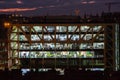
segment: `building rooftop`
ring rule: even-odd
[[[42,16],[34,16],[28,17],[20,15],[14,14],[14,15],[12,14],[8,14],[10,15],[6,14],[1,14],[0,16],[1,20],[0,21],[1,23],[5,21],[8,21],[12,23],[22,23],[22,24],[26,23],[30,24],[39,23],[109,23],[120,22],[120,12],[115,12],[117,13],[103,13],[100,15],[86,15],[85,13],[84,17],[72,15],[68,15],[54,16],[48,16],[50,15]]]

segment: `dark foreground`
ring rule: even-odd
[[[120,80],[120,71],[88,71],[72,70],[65,70],[64,75],[59,73],[60,72],[58,72],[54,70],[52,70],[45,72],[31,71],[27,73],[24,75],[21,73],[21,70],[14,70],[10,71],[6,70],[7,71],[0,71],[0,80]]]

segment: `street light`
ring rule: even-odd
[[[12,25],[8,22],[5,22],[4,25],[5,28],[10,28],[11,26]]]

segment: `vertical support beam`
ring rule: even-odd
[[[56,28],[58,26],[54,26],[55,31],[54,34],[54,44],[56,48],[56,31],[57,31]],[[55,68],[57,67],[56,64],[57,64],[57,60],[55,56]],[[56,49],[55,50],[55,54],[56,56]]]
[[[43,47],[45,42],[44,41],[44,27],[46,26],[42,26],[42,43]],[[44,68],[44,63],[45,65],[44,61],[45,63],[44,58],[43,56],[42,61],[42,68]],[[43,52],[44,50],[44,46],[42,50]]]
[[[69,39],[68,35],[69,37],[68,32],[68,25],[66,26],[67,28],[66,27],[67,31],[66,33],[67,35],[67,50],[68,52],[68,47],[69,41],[68,37]],[[69,68],[69,58],[67,58],[67,68]]]
[[[118,62],[119,60],[119,68],[118,68],[120,71],[120,22],[118,25],[118,43],[119,41],[118,47],[119,51],[118,54],[119,52],[118,56],[119,54],[118,58],[119,56]]]
[[[19,58],[20,52],[20,42],[19,38],[20,38],[19,28],[15,27],[17,28],[17,45],[18,43],[17,50],[18,53],[17,58],[17,63],[18,61],[17,67],[20,68],[19,63],[20,65],[20,56]]]
[[[115,27],[115,69],[116,71],[119,70],[120,66],[119,67],[120,63],[119,59],[120,61],[120,56],[119,52],[120,54],[119,44],[120,46],[119,39],[120,41],[119,36],[119,26],[116,22]]]
[[[80,47],[81,45],[81,25],[78,25],[79,29],[79,51],[81,51]],[[83,67],[82,66],[82,60],[79,56],[79,68]]]
[[[107,26],[102,26],[104,27],[104,55],[103,53],[104,57],[104,70],[106,67],[106,35],[105,34],[106,34],[105,30]]]
[[[7,33],[8,35],[7,34],[8,39],[7,37],[8,42],[7,40],[8,44],[8,46],[7,44],[8,48],[8,69],[11,69],[12,65],[12,58],[11,45],[10,47],[11,43],[10,38],[13,26],[11,24],[11,28],[9,28]]]

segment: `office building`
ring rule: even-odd
[[[0,52],[6,54],[8,58],[7,59],[8,68],[10,69],[31,68],[73,68],[91,70],[96,70],[94,69],[102,70],[106,69],[113,70],[118,70],[119,68],[119,36],[119,24],[117,23],[102,23],[104,22],[98,23],[81,23],[79,17],[61,17],[46,17],[40,20],[43,22],[37,23],[12,23],[14,24],[6,23],[7,28],[5,28],[7,36],[6,37],[4,41],[1,41],[1,49],[5,49],[6,47],[6,50]],[[3,46],[3,42],[7,45]],[[5,62],[6,60],[5,61],[1,59],[1,60]]]

